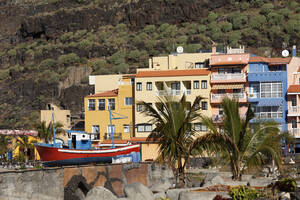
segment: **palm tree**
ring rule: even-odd
[[[239,106],[238,101],[234,99],[224,98],[221,104],[224,114],[224,119],[221,126],[216,125],[210,117],[201,116],[202,123],[208,127],[208,133],[197,138],[194,145],[199,145],[208,149],[212,149],[219,153],[227,160],[230,165],[234,180],[240,180],[246,169],[251,167],[260,166],[272,158],[279,168],[281,161],[281,150],[280,146],[283,136],[280,132],[277,123],[272,121],[266,121],[256,124],[251,130],[250,125],[250,120],[254,118],[254,114],[249,104],[245,118],[241,118],[239,111]]]
[[[180,183],[184,183],[184,176],[186,163],[189,161],[195,136],[195,130],[191,128],[191,123],[200,118],[199,106],[200,102],[203,98],[199,96],[196,97],[192,105],[186,101],[185,94],[179,101],[169,96],[161,97],[155,107],[145,102],[141,102],[144,108],[142,112],[147,115],[151,117],[150,123],[152,123],[155,127],[150,134],[147,139],[157,141],[159,146],[159,155],[157,159],[162,162],[167,162],[175,171],[177,178],[179,177]]]
[[[47,143],[53,139],[53,129],[52,122],[49,123],[47,127],[45,120],[35,125],[38,131],[38,137],[43,140]],[[55,133],[58,134],[62,133],[63,131],[63,126],[60,122],[56,122],[55,125]]]
[[[18,148],[19,150],[19,157],[21,154],[21,150],[25,151],[24,152],[24,156],[25,160],[26,163],[29,159],[28,156],[28,150],[33,149],[34,147],[34,143],[38,142],[35,140],[30,140],[28,136],[19,136],[17,137],[16,138],[15,149]]]

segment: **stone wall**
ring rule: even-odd
[[[76,166],[60,168],[50,168],[38,170],[14,171],[4,172],[0,173],[0,200],[25,200],[29,199],[50,200],[54,199],[57,200],[78,200],[85,196],[89,190],[96,186],[102,186],[110,190],[114,194],[119,197],[124,197],[124,187],[128,184],[139,182],[148,187],[156,186],[160,184],[164,184],[168,183],[169,185],[173,183],[173,176],[172,171],[165,166],[155,165],[151,163],[131,163],[129,164],[116,164],[106,165],[84,166]]]

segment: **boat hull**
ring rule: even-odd
[[[130,145],[122,147],[110,149],[85,150],[75,149],[70,149],[60,148],[42,145],[37,144],[36,147],[39,153],[40,157],[42,161],[45,166],[54,166],[71,165],[75,165],[101,162],[110,163],[114,157],[130,154],[134,152],[138,153],[140,149],[140,145]]]

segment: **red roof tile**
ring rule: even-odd
[[[288,64],[290,62],[291,58],[268,58],[257,56],[253,56],[255,57],[250,57],[249,62],[262,62],[269,63],[270,65],[274,64],[272,65],[281,64]]]
[[[300,93],[300,85],[290,85],[288,89],[288,93]]]
[[[107,91],[100,93],[95,94],[87,96],[88,97],[111,97],[119,95],[118,94],[118,89],[114,89],[116,90]]]
[[[209,73],[210,72],[206,69],[191,69],[187,70],[160,70],[152,71],[139,71],[136,76],[137,77],[163,77],[180,76],[191,76],[204,75],[208,75]]]
[[[219,62],[211,64],[211,66],[215,66],[226,65],[244,65],[248,64],[241,61],[228,61],[226,62]]]

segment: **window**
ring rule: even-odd
[[[105,99],[99,99],[98,102],[98,110],[105,110]]]
[[[233,68],[232,71],[232,73],[236,73],[234,74],[239,73],[240,75],[241,71],[241,68]]]
[[[291,122],[292,122],[292,127],[293,129],[297,128],[297,122],[294,118]]]
[[[260,87],[259,83],[252,83],[254,84],[250,84],[249,93],[249,97],[252,98],[259,98],[260,94]]]
[[[254,105],[253,108],[253,112],[254,110],[255,117],[263,119],[280,118],[284,117],[283,116],[282,110],[282,106],[265,106],[259,107]]]
[[[275,98],[282,97],[282,83],[280,82],[264,82],[262,83],[261,84],[261,98]]]
[[[108,109],[113,110],[115,110],[115,99],[108,99],[108,106],[107,104],[108,108]]]
[[[99,133],[99,125],[92,125],[92,133]]]
[[[147,82],[146,86],[146,90],[151,91],[152,89],[152,82]]]
[[[218,68],[218,74],[225,74],[225,69],[223,68]]]
[[[297,106],[297,99],[296,98],[292,98],[291,100],[292,104],[292,106]]]
[[[137,112],[142,112],[142,106],[144,105],[141,104],[137,104]]]
[[[225,89],[218,89],[217,92],[219,94],[225,94]]]
[[[201,104],[202,110],[208,110],[208,103],[206,101],[202,101]]]
[[[138,91],[142,91],[142,83],[141,82],[137,82],[136,87],[137,92]]]
[[[95,99],[89,99],[88,102],[88,110],[95,110]]]
[[[126,124],[123,125],[124,133],[129,133],[130,131],[130,126]]]
[[[199,89],[200,85],[199,87],[199,81],[194,81],[193,84],[194,89]]]
[[[200,62],[199,63],[195,63],[195,68],[205,68],[205,64]]]
[[[137,126],[137,132],[151,132],[152,130],[152,125],[150,124],[140,124],[138,125]]]
[[[110,126],[109,124],[107,127],[107,133],[115,133],[115,125]]]
[[[223,116],[221,115],[223,115],[223,110],[221,106],[219,106],[219,115]]]
[[[132,105],[132,97],[125,97],[125,105],[127,106]]]
[[[207,80],[202,80],[201,83],[201,89],[207,89]]]
[[[194,126],[194,130],[197,131],[207,131],[208,130],[207,127],[208,126],[206,126],[201,123],[195,123]]]

